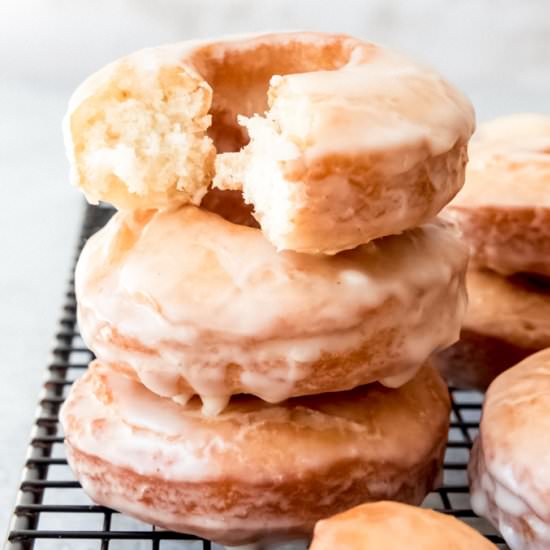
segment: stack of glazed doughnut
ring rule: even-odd
[[[469,303],[459,342],[437,357],[437,365],[450,383],[461,387],[485,389],[498,374],[531,354],[550,346],[550,115],[516,114],[482,124],[472,140],[464,188],[444,211],[458,223],[471,250],[470,269],[467,276]]]
[[[94,500],[165,528],[192,533],[228,545],[310,535],[317,520],[367,501],[393,500],[417,505],[439,481],[448,428],[450,404],[446,387],[429,357],[457,340],[465,307],[464,281],[468,252],[449,223],[434,218],[462,187],[474,115],[469,100],[432,70],[384,48],[339,34],[285,33],[181,44],[141,51],[113,63],[88,79],[73,96],[64,126],[73,179],[91,202],[108,201],[120,211],[86,244],[75,273],[81,334],[98,358],[72,389],[61,413],[69,461],[84,489]]]

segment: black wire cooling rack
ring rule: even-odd
[[[58,418],[59,409],[73,380],[82,375],[93,355],[84,345],[76,325],[76,308],[73,277],[71,278],[65,298],[42,396],[39,405],[12,520],[5,547],[6,550],[48,549],[65,550],[130,550],[214,550],[222,547],[193,536],[163,531],[91,502],[72,475],[65,459],[62,430]],[[478,530],[502,549],[508,548],[489,523],[475,515],[470,509],[466,469],[472,441],[477,433],[481,411],[482,395],[476,392],[451,390],[453,404],[448,447],[445,458],[443,487],[428,496],[424,505],[456,516]],[[105,224],[112,214],[112,209],[87,206],[75,260],[88,237]]]

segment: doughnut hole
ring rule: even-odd
[[[282,75],[337,70],[349,62],[358,42],[343,36],[320,37],[315,35],[302,36],[296,39],[288,38],[275,43],[255,44],[253,52],[250,48],[233,48],[226,44],[222,55],[217,48],[207,47],[198,51],[193,60],[194,65],[213,89],[212,114],[212,125],[209,131],[217,149],[215,188],[243,192],[246,203],[254,205],[254,215],[268,234],[285,234],[291,230],[291,217],[290,206],[307,200],[295,186],[289,185],[282,173],[280,163],[298,157],[301,145],[296,139],[289,139],[272,117],[275,95]],[[310,126],[313,110],[307,98],[284,107],[295,125],[305,127]],[[244,148],[249,142],[249,135],[254,135],[254,151]],[[247,169],[249,178],[258,185],[243,186]],[[305,133],[296,131],[294,135]]]
[[[204,46],[195,50],[191,62],[199,74],[206,80],[213,90],[212,105],[210,111],[212,115],[212,125],[208,133],[213,139],[218,153],[235,152],[248,143],[249,139],[247,129],[239,123],[238,116],[250,117],[256,114],[264,114],[268,109],[268,95],[271,80],[274,75],[283,75],[328,70],[336,70],[348,63],[353,49],[357,45],[357,41],[341,35],[326,36],[317,34],[302,33],[298,35],[270,35],[237,43],[227,42]]]
[[[95,92],[87,97],[66,120],[74,143],[68,149],[74,156],[73,175],[92,204],[104,199],[121,209],[141,207],[161,207],[174,203],[199,203],[213,174],[215,151],[211,139],[204,135],[211,121],[208,112],[212,93],[202,80],[184,73],[177,65],[163,66],[154,71],[126,61],[112,66],[112,73],[100,83]]]
[[[210,188],[202,200],[200,207],[217,214],[223,218],[237,225],[242,225],[259,229],[259,225],[253,215],[253,209],[252,205],[245,203],[242,195],[239,191]]]

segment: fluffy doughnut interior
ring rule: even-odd
[[[215,153],[211,140],[204,135],[211,118],[208,113],[212,93],[205,83],[182,73],[176,66],[165,66],[153,71],[147,67],[127,62],[111,66],[112,74],[99,85],[98,91],[86,98],[69,118],[79,180],[89,199],[96,203],[98,199],[110,201],[119,206],[131,207],[140,205],[159,206],[170,203],[176,193],[180,194],[183,202],[199,203],[212,176]],[[144,201],[135,204],[139,197]]]

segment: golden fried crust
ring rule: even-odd
[[[439,480],[447,434],[450,403],[446,387],[434,368],[426,365],[411,382],[394,391],[375,384],[347,392],[297,398],[275,406],[245,395],[232,399],[228,408],[214,419],[202,416],[199,403],[193,400],[183,407],[169,399],[156,396],[137,383],[96,362],[74,386],[61,413],[71,466],[84,489],[95,501],[168,529],[196,534],[221,543],[235,545],[268,538],[286,538],[310,533],[317,520],[363,502],[390,498],[418,505]]]
[[[505,277],[489,271],[469,271],[466,278],[469,303],[458,343],[434,356],[435,364],[448,382],[458,387],[484,389],[502,372],[531,354],[550,346],[550,285],[542,281],[522,276]]]
[[[314,536],[310,550],[400,550],[404,548],[411,550],[495,550],[496,546],[491,543],[471,527],[451,516],[395,502],[377,502],[362,505],[319,522],[316,526]]]

